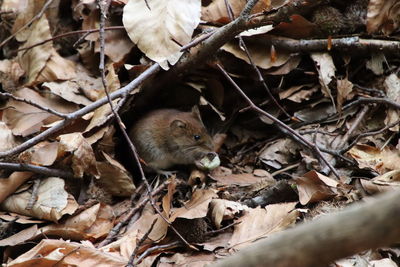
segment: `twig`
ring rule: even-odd
[[[74,174],[71,172],[59,169],[53,169],[45,167],[22,163],[14,163],[0,162],[0,169],[5,169],[15,171],[30,171],[35,173],[44,175],[49,176],[55,176],[63,178],[73,178]]]
[[[381,52],[386,54],[391,53],[397,53],[400,49],[400,43],[399,41],[364,39],[356,36],[354,37],[334,38],[330,40],[326,39],[300,40],[276,38],[262,39],[261,41],[255,40],[255,42],[260,43],[265,46],[270,46],[272,45],[279,49],[289,52],[308,52],[306,53],[314,52],[329,51],[328,48],[331,44],[331,50],[352,51],[357,51],[357,53],[368,53]]]
[[[318,148],[303,137],[290,127],[285,124],[270,114],[256,106],[252,101],[242,90],[236,83],[222,67],[218,64],[215,64],[221,72],[228,80],[233,86],[236,90],[245,100],[249,104],[250,108],[258,113],[263,115],[277,124],[279,129],[284,130],[293,138],[298,141],[304,146],[311,150],[318,157],[319,161],[327,165],[331,170],[334,175],[340,180],[340,176],[334,167],[329,164],[329,163],[321,153]]]
[[[84,34],[84,38],[85,37],[93,33],[99,32],[101,30],[99,29],[89,29],[87,30],[80,30],[63,33],[55,36],[51,38],[49,38],[37,43],[30,46],[21,48],[17,50],[17,52],[27,50],[37,46],[39,46],[51,41],[55,41],[54,40],[66,37],[73,35],[80,34]],[[111,26],[103,28],[105,31],[114,30],[124,30],[126,29],[122,26]],[[77,43],[79,41],[78,39]]]
[[[153,229],[154,226],[157,221],[157,219],[154,219],[149,229],[148,230],[139,241],[140,242],[137,242],[135,249],[131,255],[127,264],[126,267],[131,267],[135,266],[134,261],[136,255],[137,255],[139,248],[144,242],[146,240]]]
[[[63,118],[67,118],[67,115],[59,112],[50,108],[44,107],[44,106],[31,101],[27,99],[21,98],[13,95],[9,93],[4,92],[0,92],[0,96],[2,96],[6,98],[10,98],[16,101],[25,103],[32,106],[44,111],[52,114],[59,117]]]
[[[151,247],[148,249],[138,257],[137,262],[138,263],[139,263],[147,256],[151,253],[155,251],[165,250],[170,249],[181,246],[183,244],[178,240],[164,245],[160,245]]]
[[[396,109],[400,109],[400,104],[390,100],[391,99],[374,97],[366,98],[362,97],[344,106],[343,105],[343,109],[358,105],[365,104],[376,104],[376,103],[380,104],[384,104],[391,107]]]
[[[116,237],[123,227],[125,227],[129,222],[134,215],[146,205],[149,200],[149,198],[145,198],[129,211],[129,213],[123,221],[121,221],[116,225],[113,228],[109,233],[107,237],[98,245],[98,247],[102,247],[114,241]],[[152,197],[154,197],[160,193],[161,191],[165,189],[168,184],[168,181],[166,181],[162,184],[152,192]]]
[[[30,26],[34,21],[41,18],[44,13],[48,8],[53,1],[54,0],[47,0],[38,14],[37,14],[30,20],[13,34],[11,35],[2,42],[0,44],[0,48],[1,48],[13,38],[19,33],[23,30]]]
[[[225,230],[230,228],[241,223],[242,222],[236,222],[232,223],[222,228],[215,230],[210,231],[205,234],[207,236],[209,236],[217,234],[225,231]]]
[[[387,125],[384,127],[383,128],[372,131],[359,134],[353,141],[350,145],[346,147],[339,150],[339,153],[343,154],[350,150],[351,148],[357,144],[360,139],[364,137],[376,135],[381,133],[392,127],[393,127],[399,124],[400,122],[400,120],[397,120],[397,121],[388,125]]]
[[[37,179],[33,180],[32,192],[29,200],[25,209],[27,210],[31,210],[36,202],[38,197],[38,190],[40,186],[40,179]]]

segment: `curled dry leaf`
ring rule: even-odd
[[[14,193],[18,187],[27,181],[33,174],[34,173],[28,172],[13,172],[8,178],[0,179],[0,203],[10,195]]]
[[[171,0],[167,1],[161,0],[149,0],[145,1],[139,0],[130,0],[124,8],[123,17],[123,23],[130,38],[147,57],[159,63],[164,69],[168,69],[168,63],[174,65],[178,60],[182,54],[180,51],[181,47],[189,43],[194,30],[200,22],[200,18],[201,0],[187,0],[183,1],[177,0]],[[145,5],[149,5],[150,9]]]
[[[72,61],[67,60],[61,57],[55,50],[51,42],[48,42],[43,45],[34,47],[26,51],[20,51],[18,54],[19,64],[24,69],[28,76],[27,85],[34,85],[42,82],[58,80],[67,80],[75,77],[75,67]],[[25,44],[21,48],[32,46],[38,42],[44,40],[51,38],[50,27],[45,15],[43,15],[39,20],[35,21],[31,27],[30,35]]]
[[[348,151],[348,154],[355,159],[358,163],[360,168],[369,168],[381,174],[385,173],[392,170],[398,170],[400,166],[399,164],[400,160],[400,156],[397,149],[386,147],[382,150],[378,148],[367,145],[356,145]]]
[[[346,78],[342,79],[337,80],[337,104],[338,110],[341,110],[342,105],[345,101],[351,99],[353,96],[354,98],[353,87],[353,83],[351,82]]]
[[[207,6],[202,8],[202,14],[201,19],[205,21],[210,22],[229,23],[230,19],[228,14],[225,0],[214,0]],[[233,1],[227,1],[230,5],[234,18],[237,18],[243,9],[246,4],[246,0],[237,0]],[[255,6],[252,10],[252,14],[270,10],[271,0],[260,0]]]
[[[277,54],[277,57],[274,61],[271,56],[270,51],[265,49],[265,46],[258,44],[246,44],[253,61],[255,65],[263,69],[268,69],[274,67],[280,66],[286,63],[290,58],[290,54],[282,51]],[[244,51],[237,45],[232,42],[230,42],[221,47],[222,51],[223,50],[234,55],[236,57],[250,64],[250,62],[245,51]]]
[[[316,64],[319,75],[319,79],[322,91],[323,92],[325,96],[329,97],[333,100],[332,95],[328,85],[332,80],[333,77],[335,77],[335,73],[336,69],[332,58],[330,54],[326,53],[321,53],[317,52],[319,53],[313,53],[312,52],[311,57],[315,63]]]
[[[82,263],[85,263],[85,266],[110,267],[126,267],[127,261],[121,258],[111,254],[97,250],[92,246],[85,245],[81,243],[50,239],[43,239],[40,243],[30,250],[7,264],[10,267],[33,266],[52,266],[56,265],[69,266],[82,266]]]
[[[386,90],[386,94],[388,99],[392,100],[393,102],[400,103],[400,81],[399,77],[395,74],[393,73],[386,78],[384,82],[384,86]],[[385,125],[393,124],[394,123],[399,120],[399,115],[400,113],[398,109],[390,108],[387,111],[387,115],[385,119]],[[397,125],[389,129],[395,132],[399,132],[399,125]]]
[[[367,193],[372,194],[383,192],[385,192],[395,190],[400,188],[400,170],[395,170],[387,172],[385,174],[375,177],[374,178],[370,180],[366,180],[362,179],[360,181],[363,187],[366,191]]]
[[[297,151],[300,147],[290,139],[286,138],[285,139],[281,139],[273,142],[266,147],[260,152],[259,159],[265,164],[274,168],[278,169],[282,168],[282,165],[288,164],[293,156],[297,154]]]
[[[310,171],[302,176],[294,179],[298,189],[299,195],[300,204],[305,205],[311,203],[329,199],[335,196],[336,194],[335,190],[338,185],[338,182],[326,176],[314,171]]]
[[[115,217],[112,208],[107,205],[99,203],[91,207],[74,216],[70,217],[61,224],[53,224],[43,227],[38,230],[37,235],[56,236],[65,239],[80,240],[84,239],[87,240],[95,241],[102,237],[106,236],[112,228]]]
[[[299,213],[295,208],[297,202],[285,203],[268,205],[264,208],[259,207],[247,210],[243,216],[238,220],[239,224],[235,225],[233,234],[227,245],[230,248],[239,249],[249,245],[253,242],[259,239],[267,236],[271,234],[282,230],[295,223]]]
[[[58,154],[58,150],[59,144],[58,142],[52,142],[44,141],[39,143],[31,148],[21,153],[18,157],[21,162],[28,163],[36,165],[45,166],[49,166],[53,164],[57,158]]]
[[[36,236],[37,232],[38,226],[35,224],[15,234],[4,239],[1,239],[0,242],[0,247],[13,246],[24,243],[25,242],[32,239]]]
[[[6,109],[3,114],[3,120],[12,131],[14,135],[22,135],[23,137],[40,131],[42,126],[60,120],[58,116],[53,115],[28,104],[10,99],[7,103]],[[16,96],[28,100],[37,104],[57,111],[63,113],[69,113],[74,111],[77,109],[77,105],[69,103],[57,97],[48,98],[31,89],[23,88],[13,93]]]
[[[134,193],[135,189],[132,178],[129,173],[119,162],[115,160],[105,153],[103,152],[103,156],[105,157],[105,161],[101,162],[97,162],[97,167],[100,176],[98,181],[96,183],[114,196],[125,197],[131,196]]]
[[[221,222],[224,220],[228,220],[233,219],[235,215],[239,214],[241,211],[249,209],[247,207],[236,202],[223,199],[213,199],[210,203],[210,207],[209,207],[211,214],[211,219],[218,230],[221,226]]]
[[[0,61],[0,82],[2,85],[2,89],[9,92],[13,91],[14,89],[19,87],[21,78],[24,74],[25,73],[24,71],[16,60],[17,59],[9,60],[5,59]]]
[[[1,208],[5,210],[41,219],[44,219],[56,222],[65,214],[72,214],[77,209],[78,205],[74,198],[66,192],[64,188],[65,184],[64,180],[56,177],[49,177],[41,181],[37,194],[37,199],[31,210],[27,210],[26,207],[31,197],[31,192],[27,191],[17,194],[9,196],[1,205]]]
[[[16,139],[12,132],[7,126],[4,122],[0,122],[0,151],[6,151],[18,145],[19,143]]]
[[[72,134],[59,135],[59,142],[60,143],[59,150],[61,154],[67,152],[71,153],[72,161],[72,167],[75,177],[83,177],[84,173],[90,174],[96,177],[99,177],[99,173],[96,165],[96,161],[95,156],[93,150],[91,146],[83,136],[81,133],[70,133]]]
[[[396,0],[370,0],[368,5],[367,20],[367,30],[369,34],[381,31],[386,35],[389,35],[399,27],[400,23],[400,2]]]

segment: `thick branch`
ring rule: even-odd
[[[355,204],[338,213],[329,215],[284,231],[258,242],[234,255],[214,264],[213,267],[258,266],[268,266],[281,267],[285,266],[298,267],[326,266],[335,260],[356,254],[363,251],[390,245],[400,240],[400,191],[385,194],[378,197],[373,201],[361,204]]]

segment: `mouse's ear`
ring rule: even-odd
[[[170,127],[173,128],[186,128],[186,123],[180,120],[175,120],[171,122]]]
[[[192,114],[197,118],[198,118],[198,120],[202,122],[202,119],[201,118],[199,109],[197,105],[193,106],[192,110]]]

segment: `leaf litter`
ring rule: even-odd
[[[121,132],[112,121],[110,105],[100,105],[15,155],[2,158],[0,188],[1,260],[7,266],[27,266],[52,264],[96,266],[126,266],[131,259],[138,266],[188,265],[199,266],[210,264],[295,225],[343,208],[354,201],[382,192],[397,190],[399,185],[399,96],[398,55],[389,48],[383,51],[377,49],[369,53],[346,44],[354,33],[359,39],[369,33],[367,42],[384,46],[390,41],[398,45],[400,6],[396,1],[358,0],[353,4],[336,1],[305,12],[297,10],[286,18],[263,24],[262,17],[290,6],[290,1],[260,0],[250,13],[258,27],[237,32],[246,46],[236,38],[226,39],[209,57],[206,64],[191,67],[180,77],[157,76],[123,98],[112,101],[124,119],[124,127],[128,128],[147,111],[160,107],[171,107],[187,110],[199,104],[203,121],[212,134],[222,163],[208,174],[177,166],[178,173],[168,178],[147,174],[154,195],[151,202]],[[6,0],[1,2],[0,67],[1,97],[0,152],[6,152],[63,122],[67,115],[90,106],[105,96],[98,66],[101,46],[99,33],[71,33],[99,28],[100,11],[97,1],[38,1]],[[198,38],[212,38],[242,13],[247,1],[207,1],[111,0],[109,4],[105,36],[105,77],[109,93],[116,92],[156,62],[166,71],[201,52],[205,45],[194,45],[185,52],[182,48]],[[222,65],[252,101],[300,133],[307,141],[321,149],[321,153],[336,170],[339,177],[335,177],[328,166],[269,118],[244,110],[246,105],[217,70],[217,63]],[[363,262],[376,266],[394,266],[400,259],[394,248],[364,252],[335,262],[338,267]],[[43,173],[43,169],[67,171],[73,178],[67,179]],[[381,100],[362,105],[355,103],[360,98]],[[150,88],[158,86],[162,88],[155,92]],[[282,109],[293,117],[285,117]]]

